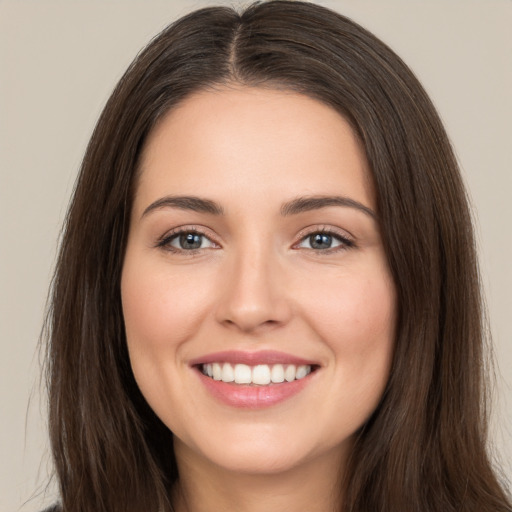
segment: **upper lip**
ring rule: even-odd
[[[289,354],[277,351],[265,350],[253,352],[241,351],[224,351],[212,353],[196,358],[190,361],[190,365],[194,366],[211,363],[216,363],[224,362],[232,364],[245,364],[251,366],[259,364],[265,364],[269,365],[276,364],[312,365],[319,365],[316,362]]]

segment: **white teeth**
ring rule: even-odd
[[[284,375],[286,381],[289,382],[295,380],[296,373],[296,369],[295,365],[289,365],[286,369]]]
[[[282,383],[284,380],[284,369],[283,365],[279,364],[277,364],[272,367],[271,374],[271,381],[274,383]]]
[[[280,364],[268,365],[264,364],[252,366],[244,364],[237,364],[233,366],[229,363],[209,363],[202,366],[202,373],[218,381],[222,381],[227,383],[265,385],[272,383],[281,383],[285,381],[290,382],[301,379],[307,376],[312,370],[311,365],[284,365]]]
[[[234,379],[237,384],[250,384],[252,381],[252,376],[251,367],[247,365],[243,364],[236,364],[234,370]]]
[[[301,379],[308,375],[310,372],[310,367],[309,367],[305,365],[302,365],[298,367],[296,373],[296,379]]]
[[[258,365],[253,368],[252,373],[252,383],[260,385],[268,385],[271,381],[271,371],[268,365]]]
[[[233,382],[235,379],[233,367],[229,364],[225,362],[222,368],[222,381],[225,382]]]
[[[212,367],[213,375],[213,379],[216,380],[221,380],[222,378],[222,369],[219,363],[213,363]]]

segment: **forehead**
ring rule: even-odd
[[[269,200],[275,195],[348,194],[370,206],[374,204],[371,178],[362,145],[347,121],[334,109],[310,97],[290,91],[243,87],[226,87],[193,94],[170,111],[150,133],[142,155],[136,200],[150,201],[163,194],[182,193],[197,194],[197,188],[219,198],[230,191],[249,197],[252,192],[265,192]]]

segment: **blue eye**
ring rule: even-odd
[[[181,231],[183,232],[178,232],[171,235],[162,240],[158,245],[172,251],[193,251],[215,247],[216,247],[216,244],[204,235],[196,231]]]
[[[192,250],[201,248],[203,241],[204,236],[197,233],[184,233],[176,236],[174,240],[172,240],[170,245],[176,247],[177,245],[180,249],[187,250]]]
[[[328,249],[332,247],[334,241],[333,236],[323,233],[316,233],[308,237],[309,244],[311,248],[316,249]]]
[[[354,243],[350,240],[337,234],[326,232],[315,232],[303,238],[298,245],[298,247],[319,251],[324,251],[332,249],[353,247]]]

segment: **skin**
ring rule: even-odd
[[[364,153],[349,124],[333,109],[309,97],[292,92],[233,86],[195,93],[166,115],[151,133],[144,150],[134,202],[121,286],[128,349],[135,378],[150,406],[175,435],[175,451],[181,477],[174,496],[177,510],[302,511],[339,509],[342,498],[337,490],[354,436],[378,405],[388,379],[394,339],[396,299],[379,232],[373,187]],[[212,397],[189,362],[209,353],[226,350],[254,351],[275,350],[316,362],[317,368],[302,391],[283,402],[254,410],[232,407]],[[375,214],[350,205],[333,204],[283,216],[282,205],[300,197],[333,196],[347,197]],[[222,215],[173,206],[148,207],[165,196],[195,196],[215,202],[224,210]],[[184,249],[175,233],[199,230],[202,247],[194,251]],[[310,235],[326,231],[333,233],[332,248],[312,248]]]

